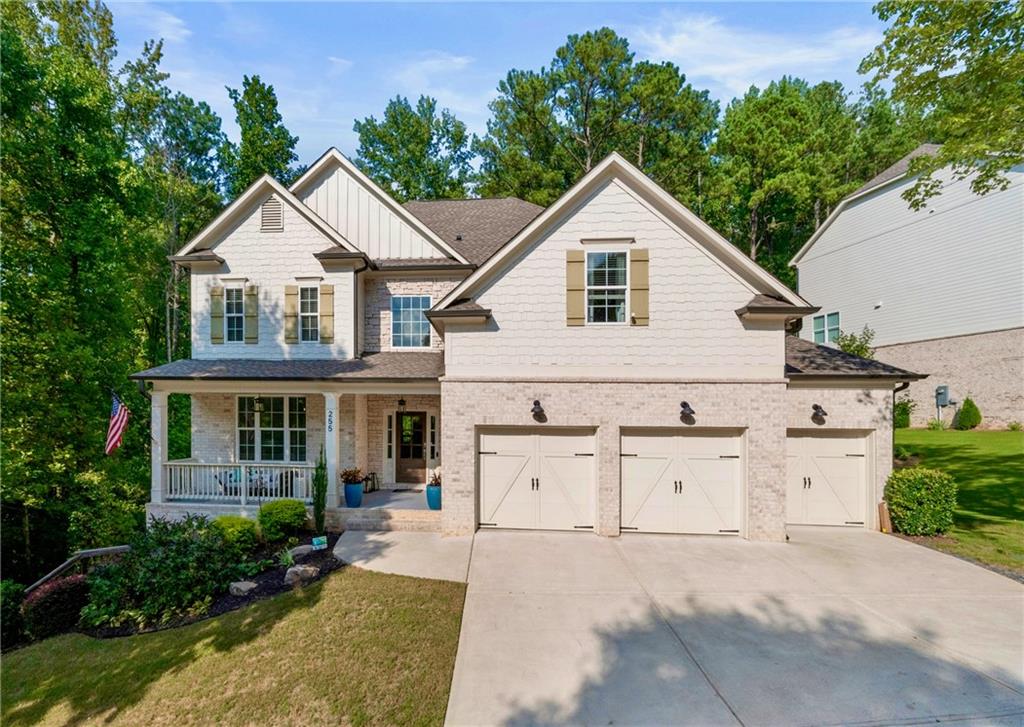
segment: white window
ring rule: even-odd
[[[840,317],[839,312],[833,312],[826,315],[818,315],[813,318],[813,334],[815,343],[822,344],[827,342],[834,343],[840,334]]]
[[[304,397],[238,397],[237,423],[238,461],[286,462],[285,452],[289,453],[287,461],[306,462],[306,401]]]
[[[299,305],[300,341],[319,341],[319,312],[318,308],[319,292],[318,287],[302,287],[299,291]]]
[[[586,263],[586,289],[587,323],[624,323],[628,320],[626,304],[628,285],[627,251],[607,252],[594,252],[587,252]]]
[[[244,340],[244,296],[242,287],[230,287],[225,289],[225,304],[224,314],[225,338],[226,342],[240,342]]]
[[[405,347],[425,348],[430,346],[430,325],[424,313],[431,307],[431,298],[427,296],[394,296],[391,300],[392,328],[391,333],[392,347],[398,348]]]

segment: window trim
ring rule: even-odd
[[[224,343],[245,343],[245,293],[244,284],[238,285],[223,285],[224,294],[223,315],[223,331]],[[228,314],[229,295],[229,291],[238,291],[240,298],[241,313]],[[241,336],[237,339],[231,339],[229,336],[229,318],[239,318],[241,323],[239,330]]]
[[[298,335],[299,343],[320,343],[320,293],[318,285],[300,285],[298,287],[298,297],[297,302],[298,308],[297,315]],[[303,291],[313,291],[313,298],[316,308],[316,313],[304,313],[302,309],[303,303]],[[314,325],[312,329],[316,338],[304,338],[304,331],[303,320],[313,318]]]
[[[610,247],[606,248],[586,250],[584,258],[584,326],[629,326],[631,321],[630,298],[630,252],[628,247]],[[589,282],[589,260],[591,255],[606,254],[613,254],[620,253],[625,254],[625,284],[612,286],[592,286]],[[590,321],[589,291],[594,290],[617,290],[621,288],[624,292],[624,321]]]
[[[389,328],[389,346],[391,350],[404,351],[428,351],[433,349],[433,332],[427,319],[424,313],[432,308],[433,302],[432,296],[412,293],[410,294],[398,294],[390,296],[388,309],[390,313]],[[408,346],[396,345],[394,328],[395,324],[394,301],[403,298],[422,298],[426,299],[426,307],[422,309],[421,313],[427,324],[428,341],[427,345],[413,346]]]
[[[812,320],[812,341],[819,345],[834,345],[838,337],[841,333],[841,316],[839,311],[829,311],[831,312],[815,315]],[[833,316],[837,319],[834,327],[829,324],[829,318]],[[822,334],[822,341],[817,341],[819,332]],[[836,338],[832,338],[830,334],[831,332],[835,333]],[[819,328],[819,321],[822,326]]]
[[[235,461],[242,464],[312,464],[309,460],[309,416],[308,397],[304,395],[278,394],[269,395],[251,393],[234,395],[234,436],[235,440],[234,453]],[[262,455],[262,441],[261,433],[263,429],[259,424],[259,414],[255,415],[256,419],[252,428],[239,426],[240,403],[242,399],[257,397],[265,399],[276,398],[283,398],[283,427],[284,435],[282,452],[285,458],[278,460],[263,460]],[[291,446],[290,405],[293,398],[306,400],[306,425],[304,429],[295,428],[294,431],[306,431],[306,459],[301,461],[291,460]],[[240,453],[241,443],[240,430],[254,430],[254,459],[242,459]],[[279,429],[267,427],[267,431],[279,431]]]

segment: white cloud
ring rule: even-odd
[[[150,3],[117,2],[111,4],[118,20],[124,20],[135,25],[156,39],[162,39],[168,44],[186,42],[192,33],[185,22],[180,18]]]
[[[856,70],[860,60],[880,41],[881,32],[873,28],[841,27],[822,34],[754,30],[727,24],[717,17],[702,14],[664,15],[654,23],[630,29],[629,35],[640,56],[656,60],[667,60],[676,63],[694,85],[710,87],[712,94],[725,101],[745,93],[751,85],[764,86],[784,75],[795,75],[811,80],[842,80],[848,87],[858,81]]]
[[[348,59],[335,56],[328,56],[327,59],[329,63],[329,72],[331,75],[335,75],[343,73],[348,70],[353,66],[353,61]]]
[[[437,100],[439,108],[450,109],[465,123],[471,133],[484,133],[489,112],[487,106],[496,94],[491,74],[482,74],[476,67],[475,59],[465,55],[458,55],[438,50],[429,50],[416,55],[395,70],[393,77],[399,92],[414,100],[421,95],[431,96]]]

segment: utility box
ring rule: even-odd
[[[936,406],[941,408],[950,405],[949,392],[949,387],[946,385],[941,385],[936,387],[935,392]]]

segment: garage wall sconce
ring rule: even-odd
[[[829,416],[820,404],[812,404],[812,421],[818,424],[825,424],[825,417]]]
[[[547,419],[546,414],[539,400],[534,400],[531,412],[534,419],[539,422],[545,422]]]
[[[404,398],[400,398],[398,401],[398,409],[399,413],[404,413],[406,409],[406,402]]]
[[[687,401],[682,401],[680,404],[680,418],[683,423],[690,425],[695,424],[695,411]]]

